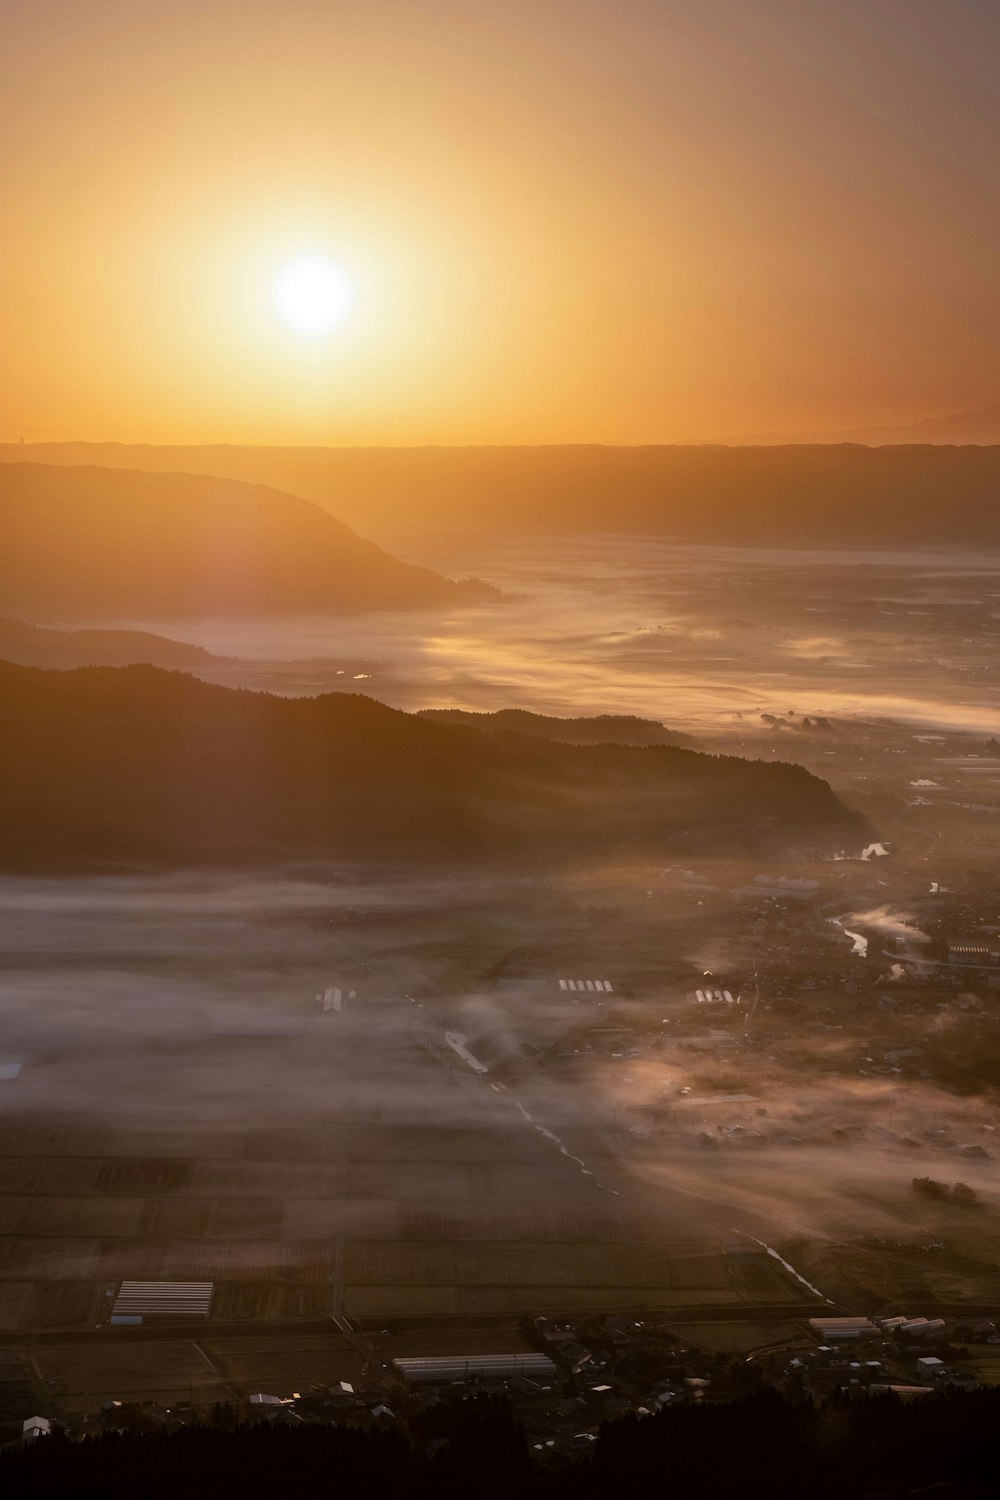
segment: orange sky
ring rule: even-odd
[[[0,438],[289,443],[645,442],[910,419],[995,401],[1000,379],[997,291],[1000,7],[992,0],[348,0],[6,0],[0,15],[0,328]],[[270,285],[283,264],[304,253],[327,255],[351,277],[356,296],[349,320],[323,338],[304,339],[275,316]]]

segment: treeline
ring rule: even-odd
[[[926,1176],[924,1177],[914,1177],[911,1184],[914,1191],[924,1197],[939,1201],[947,1200],[964,1207],[975,1207],[980,1205],[980,1199],[975,1189],[962,1182],[956,1182],[952,1186]]]
[[[202,1500],[364,1495],[392,1500],[600,1500],[610,1496],[684,1496],[686,1500],[839,1500],[933,1494],[936,1500],[975,1500],[995,1494],[1000,1464],[1000,1391],[987,1389],[971,1393],[937,1394],[904,1401],[890,1395],[859,1400],[837,1394],[817,1407],[809,1398],[790,1402],[772,1390],[732,1404],[692,1406],[606,1423],[586,1454],[559,1454],[532,1446],[508,1401],[484,1395],[427,1409],[407,1428],[369,1431],[316,1424],[294,1426],[236,1425],[234,1413],[219,1408],[209,1424],[146,1436],[111,1433],[78,1444],[58,1435],[0,1456],[0,1492],[14,1500],[177,1500]]]
[[[0,861],[8,868],[84,868],[91,862],[225,865],[274,858],[465,860],[547,854],[554,860],[703,849],[737,855],[778,847],[835,847],[863,837],[864,822],[846,809],[826,783],[799,766],[719,757],[668,746],[573,745],[533,736],[437,722],[350,693],[292,699],[213,686],[184,675],[147,667],[95,668],[50,672],[0,663],[0,765],[0,825],[4,833]]]

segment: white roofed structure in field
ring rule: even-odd
[[[473,1378],[498,1379],[516,1376],[535,1378],[549,1378],[557,1374],[557,1367],[549,1357],[540,1353],[528,1352],[515,1354],[455,1356],[438,1356],[419,1358],[400,1358],[393,1361],[394,1369],[407,1381],[413,1383],[442,1383]]]
[[[112,1317],[207,1317],[210,1311],[215,1283],[168,1281],[123,1281],[112,1310]]]
[[[864,1316],[845,1316],[836,1317],[817,1317],[808,1320],[810,1328],[822,1338],[830,1340],[870,1337],[877,1335],[879,1330],[871,1320]]]

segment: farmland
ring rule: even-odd
[[[817,903],[740,902],[747,863],[710,861],[696,871],[582,868],[556,878],[432,876],[417,887],[403,871],[311,870],[284,874],[9,882],[1,944],[7,1024],[3,1052],[21,1066],[0,1082],[0,1345],[64,1406],[133,1389],[196,1403],[255,1389],[368,1378],[399,1353],[523,1348],[522,1320],[539,1315],[582,1323],[621,1313],[722,1354],[793,1342],[824,1298],[857,1312],[982,1306],[996,1298],[996,1212],[987,1151],[996,1120],[990,1098],[937,1086],[930,1052],[911,1052],[928,1015],[941,1035],[976,1027],[973,1058],[989,1043],[990,1009],[929,981],[886,992],[877,955],[865,970]],[[123,1280],[213,1282],[211,1316],[196,1325],[149,1319],[142,1328],[111,1327],[111,1308]],[[792,879],[817,871],[833,892],[865,882],[885,893],[913,879],[834,864],[790,866]],[[709,968],[738,996],[767,987],[759,1007],[699,1005],[694,991]],[[911,1179],[960,1175],[976,1205],[915,1196]],[[614,979],[611,990],[582,987],[585,975]]]
[[[15,997],[11,1035],[26,1063],[0,1096],[0,1339],[76,1410],[98,1394],[204,1402],[246,1389],[344,1378],[431,1338],[521,1346],[517,1323],[526,1313],[588,1315],[628,1308],[665,1315],[802,1302],[802,1289],[764,1257],[732,1257],[733,1232],[664,1204],[659,1190],[635,1177],[605,1135],[604,1120],[560,1090],[548,1097],[539,1073],[476,1075],[443,1040],[456,1011],[448,999],[416,1000],[388,974],[372,973],[369,950],[319,928],[314,909],[286,911],[280,920],[225,920],[218,908],[258,899],[243,889],[164,902],[151,916],[145,902],[75,906],[58,926],[56,952],[41,968],[42,913],[23,912],[7,933],[8,992]],[[212,1281],[215,1289],[210,1318],[198,1328],[151,1324],[138,1331],[109,1326],[114,1294],[125,1279]],[[341,972],[358,990],[339,1010],[323,1010],[315,997]],[[345,1339],[331,1320],[347,1316],[359,1334]],[[322,889],[311,897],[322,911],[330,901]],[[435,906],[428,925],[445,921]]]

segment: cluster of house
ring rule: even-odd
[[[974,1375],[961,1369],[961,1364],[927,1351],[929,1346],[945,1350],[949,1335],[972,1331],[976,1337],[997,1337],[994,1324],[981,1320],[975,1331],[948,1324],[945,1319],[897,1315],[880,1317],[846,1316],[809,1319],[809,1327],[822,1341],[813,1349],[798,1352],[785,1366],[785,1381],[796,1381],[816,1395],[837,1388],[847,1393],[875,1395],[887,1393],[908,1396],[926,1395],[943,1388],[973,1388],[980,1383]],[[853,1357],[848,1345],[866,1343],[865,1357]],[[878,1358],[870,1345],[878,1344]]]
[[[583,1322],[558,1322],[545,1317],[526,1318],[521,1326],[529,1347],[513,1352],[397,1358],[360,1382],[341,1381],[285,1394],[255,1393],[247,1398],[248,1414],[277,1426],[324,1420],[373,1427],[402,1423],[442,1402],[480,1391],[502,1392],[510,1400],[536,1449],[582,1449],[594,1440],[602,1421],[629,1412],[647,1416],[665,1407],[731,1397],[732,1356],[706,1354],[683,1343],[669,1330],[621,1314]],[[836,1390],[860,1396],[896,1395],[914,1397],[947,1388],[973,1388],[978,1382],[952,1354],[951,1343],[1000,1342],[997,1322],[982,1318],[951,1319],[896,1316],[827,1315],[808,1320],[816,1344],[787,1355],[767,1353],[751,1361],[768,1383],[821,1396]],[[114,1429],[142,1421],[143,1430],[158,1426],[170,1429],[201,1419],[189,1402],[167,1408],[148,1401],[138,1408],[108,1400],[100,1412],[102,1425]],[[33,1443],[50,1432],[54,1423],[39,1414],[23,1421],[22,1442]]]

